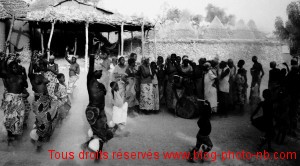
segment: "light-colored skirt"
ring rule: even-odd
[[[126,124],[127,120],[127,116],[128,104],[126,101],[121,108],[119,107],[113,106],[113,108],[112,121],[116,124]]]
[[[154,101],[153,84],[151,83],[147,83],[149,84],[141,84],[140,88],[141,92],[140,97],[140,109],[145,110],[154,110]]]

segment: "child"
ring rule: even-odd
[[[59,103],[58,108],[59,116],[59,120],[61,124],[62,121],[67,115],[71,107],[71,104],[68,95],[67,90],[67,86],[65,84],[65,78],[64,74],[60,73],[57,76],[59,83],[56,84],[55,90],[55,94]]]
[[[112,100],[113,110],[112,121],[113,123],[118,125],[119,126],[125,126],[126,124],[127,119],[127,115],[128,105],[126,101],[124,104],[124,100],[121,96],[119,92],[119,88],[117,82],[111,82],[110,84],[112,96]],[[110,127],[112,127],[111,125]]]
[[[202,147],[203,153],[202,151],[199,153],[202,153],[201,161],[203,162],[205,160],[203,160],[205,152],[209,152],[212,149],[213,145],[211,141],[209,136],[211,132],[211,125],[210,121],[211,113],[212,112],[211,109],[210,103],[207,101],[205,101],[204,106],[204,108],[199,119],[197,123],[199,128],[200,128],[198,132],[196,137],[197,139],[196,145],[190,152],[189,162],[194,162],[194,156],[200,149],[202,145]]]
[[[268,144],[267,151],[272,152],[273,150],[271,147],[271,141],[274,135],[273,120],[274,115],[273,114],[273,104],[271,98],[271,92],[268,88],[263,91],[263,95],[264,101],[263,101],[259,103],[256,109],[251,116],[251,121],[254,126],[265,133],[265,138],[262,138],[261,142],[258,146],[259,150],[260,149],[267,143]],[[255,119],[254,118],[254,117],[258,112],[260,109],[261,107],[263,110],[263,114],[262,116]]]

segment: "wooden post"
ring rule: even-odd
[[[122,54],[121,53],[121,33],[119,29],[118,34],[118,55]]]
[[[89,24],[90,23],[86,22],[85,27],[85,34],[86,38],[85,51],[85,70],[87,73],[88,69],[88,65],[87,67],[88,59],[88,32]]]
[[[111,32],[108,32],[108,35],[107,38],[109,42],[110,33]]]
[[[49,62],[50,52],[50,48],[53,35],[55,22],[52,22],[51,25],[51,30],[50,35],[47,46],[47,51],[48,49],[47,54],[48,52],[47,58]]]
[[[131,54],[133,50],[133,32],[131,30]]]
[[[125,55],[124,54],[124,24],[122,21],[121,28],[121,56]]]
[[[10,27],[8,36],[6,41],[5,48],[6,54],[9,54],[10,47],[10,43],[11,37],[12,32],[15,20],[15,15],[13,15],[12,21]]]
[[[43,55],[44,53],[44,36],[43,35],[44,33],[42,29],[43,28],[39,28],[39,30],[41,37],[41,49]]]
[[[156,61],[157,59],[157,54],[156,41],[157,43],[156,38],[156,30],[154,25],[154,42],[155,56]]]
[[[141,35],[142,37],[141,41],[142,39],[142,57],[144,57],[144,21],[143,19],[141,30],[142,30],[141,34],[142,33]]]
[[[75,38],[74,49],[74,56],[76,56],[77,52],[77,38]]]

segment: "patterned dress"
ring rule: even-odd
[[[25,117],[25,105],[24,103],[22,94],[5,93],[5,97],[2,103],[1,110],[2,111],[4,111],[4,125],[6,128],[6,130],[10,132],[14,135],[22,135],[23,131],[23,125]]]
[[[48,94],[49,94],[51,98],[52,96],[52,99],[56,98],[55,94],[54,93],[55,88],[57,81],[58,83],[56,76],[53,72],[49,71],[48,71],[44,73],[44,77],[50,81],[47,85]]]
[[[58,101],[58,108],[59,116],[62,120],[63,119],[66,117],[68,113],[71,108],[71,103],[69,97],[67,93],[67,88],[66,86],[59,83],[58,82],[56,86],[57,88],[57,89],[55,93],[56,97],[57,95]]]
[[[135,90],[136,84],[136,77],[135,79],[136,70],[134,69],[127,68],[126,70],[126,74],[128,75],[127,79],[128,83],[126,87],[125,96],[125,102],[129,103],[128,104],[128,107],[133,107],[139,104],[137,99],[136,96],[136,88]]]
[[[36,122],[35,120],[35,125],[34,129],[36,130],[36,133],[39,137],[39,141],[43,142],[47,142],[50,138],[54,131],[57,121],[59,115],[58,112],[58,101],[52,101],[50,96],[48,95],[41,94],[35,93],[34,101],[33,101],[32,105],[33,111],[35,114]]]
[[[145,74],[145,75],[149,75],[149,76],[145,78],[142,76],[141,80],[140,91],[140,109],[149,111],[154,110],[154,98],[153,87],[152,80],[150,76],[151,75],[151,71],[150,67],[147,67],[143,65],[141,65],[140,68]]]

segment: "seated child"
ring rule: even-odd
[[[205,152],[210,152],[213,146],[209,136],[211,132],[211,126],[210,119],[212,110],[211,109],[210,103],[207,101],[205,101],[204,106],[204,108],[197,123],[199,128],[200,128],[198,132],[196,137],[197,139],[196,145],[190,152],[190,157],[188,161],[190,162],[194,162],[194,158],[195,160],[198,155],[194,156],[196,154],[197,154],[201,147],[202,146],[203,151],[199,152],[202,153],[201,161],[205,161],[203,160]]]
[[[60,123],[66,117],[71,107],[71,103],[67,92],[67,86],[65,84],[65,78],[64,74],[60,73],[57,76],[59,83],[56,84],[55,90],[55,94],[59,103],[58,106],[59,117]]]

